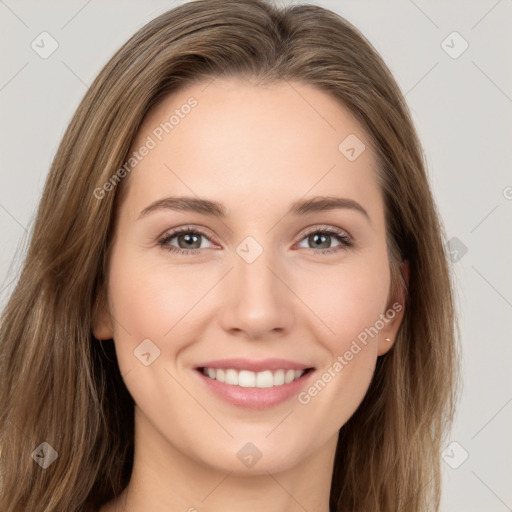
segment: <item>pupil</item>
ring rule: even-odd
[[[185,240],[186,245],[189,245],[189,248],[191,244],[188,242],[194,243],[193,238],[199,238],[195,235],[190,234],[186,234],[182,236],[186,239]]]
[[[327,240],[328,236],[323,234],[318,233],[312,236],[313,239],[315,244],[319,241],[319,238],[323,238]],[[327,244],[324,248],[328,248],[330,245],[330,243],[320,241],[319,243],[322,244],[322,243]]]

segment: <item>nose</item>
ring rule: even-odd
[[[287,282],[286,273],[272,256],[270,250],[265,250],[255,261],[249,263],[237,255],[234,261],[234,267],[225,281],[220,314],[220,319],[223,329],[232,334],[237,334],[253,340],[273,339],[284,335],[292,328],[295,316],[294,311],[297,300]]]

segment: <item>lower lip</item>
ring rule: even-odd
[[[213,393],[230,403],[238,407],[263,410],[275,406],[297,395],[310,379],[315,370],[310,370],[298,379],[286,384],[275,386],[268,388],[248,388],[235,385],[225,384],[204,375],[201,370],[194,370]]]

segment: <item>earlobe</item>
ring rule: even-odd
[[[92,323],[92,332],[95,338],[99,340],[113,339],[113,328],[109,310],[108,309],[107,302],[103,293],[101,293],[96,303],[96,307],[93,314]]]
[[[383,355],[389,351],[394,344],[400,326],[403,320],[405,309],[407,290],[409,286],[409,276],[410,272],[409,265],[409,261],[405,260],[400,266],[400,270],[404,283],[400,282],[400,286],[392,305],[383,315],[387,318],[387,322],[379,334],[378,345],[378,356]]]

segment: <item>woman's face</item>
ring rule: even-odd
[[[168,97],[149,112],[135,139],[126,193],[120,203],[109,264],[108,303],[95,321],[94,332],[97,338],[114,338],[121,373],[136,405],[136,434],[150,452],[163,456],[177,453],[213,468],[241,473],[285,470],[336,442],[338,431],[360,404],[369,386],[378,356],[390,349],[403,314],[400,298],[389,297],[390,275],[386,246],[383,198],[376,182],[376,162],[365,133],[352,115],[329,95],[309,86],[284,81],[264,88],[239,79],[216,80],[208,84],[190,86]],[[339,203],[328,208],[319,198]],[[187,227],[191,233],[175,233]],[[202,369],[209,366],[209,377]]]

